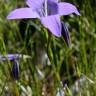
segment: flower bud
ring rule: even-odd
[[[69,31],[67,25],[63,22],[61,22],[62,28],[62,32],[61,30],[62,34],[62,35],[68,47],[70,47],[70,40]]]
[[[15,80],[18,80],[19,78],[19,65],[17,61],[15,59],[14,61],[11,72],[12,72],[12,75]]]

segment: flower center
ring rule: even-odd
[[[44,17],[48,16],[48,1],[46,0],[44,0],[44,3],[43,3],[41,8],[37,10],[40,16],[43,17],[44,15]]]
[[[39,14],[41,17],[45,17],[49,15],[54,15],[58,13],[58,7],[57,3],[52,1],[44,0],[44,1],[41,8],[37,10]]]

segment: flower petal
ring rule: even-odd
[[[4,55],[0,55],[0,60],[3,61],[12,60],[21,58],[19,54],[9,54],[5,56]]]
[[[58,3],[58,0],[48,0],[48,2],[51,2]]]
[[[41,18],[41,22],[44,26],[50,30],[50,32],[53,32],[51,33],[58,37],[62,36],[61,35],[61,24],[60,19],[58,15],[53,15],[49,16]]]
[[[61,22],[62,26],[62,31],[61,32],[66,44],[67,44],[68,47],[70,47],[70,38],[69,31],[67,25],[63,22]]]
[[[44,2],[44,0],[27,0],[26,3],[26,4],[34,10],[34,9],[38,9],[41,8],[41,7]]]
[[[80,14],[75,6],[69,3],[58,3],[58,11],[59,15],[70,15],[68,14],[74,13],[78,15],[80,15]]]
[[[16,80],[20,79],[19,78],[19,72],[20,74],[19,69],[19,65],[17,61],[15,60],[13,61],[14,63],[12,67],[12,70],[11,70],[13,78]]]
[[[32,9],[30,8],[21,8],[17,9],[11,12],[7,17],[7,19],[17,19],[30,18],[39,18],[39,16],[37,12],[36,11],[32,11]]]
[[[58,3],[56,1],[52,0],[48,0],[48,15],[54,15],[58,13]]]
[[[8,54],[5,56],[1,54],[0,55],[0,61],[1,61],[14,60],[14,59],[18,60],[22,58],[22,59],[26,59],[31,58],[31,56],[22,54]]]

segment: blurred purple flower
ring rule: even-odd
[[[0,56],[0,60],[3,61],[7,61],[8,60],[12,63],[13,61],[12,69],[11,70],[11,74],[14,79],[17,80],[19,79],[19,65],[17,60],[21,58],[21,54],[9,54],[5,56],[1,55]]]
[[[38,18],[41,22],[43,25],[44,26],[49,29],[50,32],[56,36],[59,37],[61,36],[61,27],[60,16],[64,15],[68,15],[72,13],[74,13],[78,15],[80,15],[76,7],[73,5],[69,3],[61,2],[57,2],[57,0],[27,0],[26,3],[29,7],[16,9],[10,13],[7,17],[7,19],[16,19],[31,18]]]
[[[0,55],[0,61],[8,61],[8,60],[12,63],[13,61],[12,69],[11,70],[11,74],[14,79],[17,80],[19,79],[19,72],[20,74],[19,67],[18,60],[22,58],[24,59],[28,58],[32,58],[31,57],[27,55],[17,54],[9,54],[5,56],[4,55]]]

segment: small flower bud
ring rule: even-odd
[[[63,22],[61,22],[62,28],[62,32],[61,30],[62,34],[62,35],[68,47],[70,47],[70,38],[68,29],[67,25]]]
[[[19,78],[19,65],[17,61],[15,59],[12,67],[12,72],[11,70],[12,74],[12,75],[15,80],[18,80]]]

